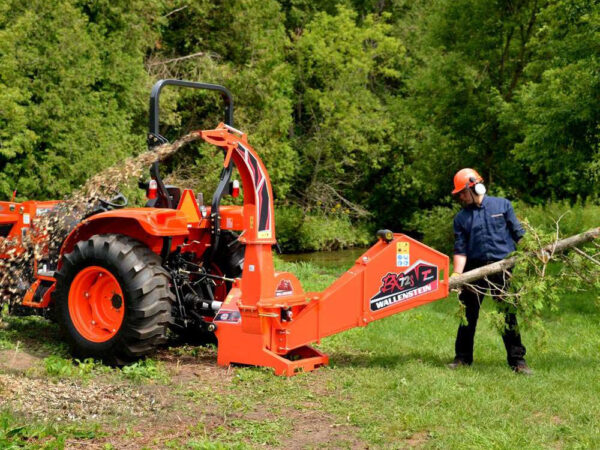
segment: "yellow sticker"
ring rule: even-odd
[[[410,242],[397,242],[396,255],[396,263],[397,267],[405,267],[410,265]]]
[[[258,238],[261,239],[269,239],[273,236],[272,235],[270,230],[265,230],[267,231],[262,231],[258,232]]]

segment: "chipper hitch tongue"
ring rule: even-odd
[[[372,321],[446,297],[448,293],[448,257],[405,235],[388,233],[379,234],[380,240],[356,260],[355,264],[323,292],[304,293],[296,277],[289,273],[273,273],[262,296],[245,295],[247,284],[246,273],[252,270],[252,260],[247,248],[245,269],[242,278],[230,292],[215,320],[218,341],[218,363],[223,366],[233,363],[272,367],[277,375],[291,376],[300,371],[310,371],[329,362],[328,356],[309,346],[325,337],[354,327],[365,326]],[[261,254],[261,262],[272,270],[270,247]]]

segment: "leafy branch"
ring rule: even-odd
[[[488,288],[501,299],[500,309],[515,308],[520,314],[526,324],[544,332],[540,319],[541,313],[546,310],[556,311],[562,296],[569,292],[575,292],[600,287],[600,261],[598,261],[598,243],[594,241],[600,237],[600,227],[590,229],[582,233],[560,239],[560,216],[555,222],[554,231],[545,233],[533,227],[526,220],[523,225],[529,230],[518,251],[511,256],[502,260],[464,273],[449,280],[449,288],[455,290],[467,289],[482,295],[487,293]],[[503,274],[504,279],[510,279],[510,287],[506,288],[490,280],[490,275]],[[502,313],[498,313],[491,319],[500,329],[505,326]],[[485,280],[486,284],[482,287],[478,280]]]

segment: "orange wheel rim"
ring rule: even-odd
[[[73,324],[77,331],[86,339],[93,342],[106,342],[116,335],[122,324],[125,312],[124,296],[118,281],[111,272],[101,266],[89,266],[78,273],[73,280],[69,291],[68,302],[69,313]]]

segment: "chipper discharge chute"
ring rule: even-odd
[[[225,121],[214,130],[196,131],[191,134],[221,148],[225,156],[219,182],[210,204],[205,206],[192,190],[164,185],[156,162],[152,165],[150,181],[139,185],[146,190],[148,201],[145,208],[126,208],[126,199],[102,201],[102,207],[91,213],[74,228],[62,243],[58,259],[53,265],[47,259],[39,268],[36,261],[23,306],[39,310],[51,308],[75,354],[80,357],[94,357],[118,364],[125,364],[149,354],[165,341],[168,329],[197,341],[218,341],[218,361],[219,365],[244,364],[272,367],[276,374],[288,376],[327,364],[329,358],[309,345],[323,338],[447,296],[448,292],[448,257],[404,235],[384,230],[378,233],[378,241],[359,258],[354,265],[323,292],[304,292],[298,280],[292,273],[274,271],[272,248],[276,243],[273,195],[267,170],[245,135],[233,127],[233,99],[228,90],[221,86],[177,80],[160,80],[151,93],[149,144],[151,148],[168,142],[159,132],[159,95],[163,87],[168,85],[217,91],[225,101]],[[238,169],[243,195],[243,206],[221,206],[222,197],[239,193],[239,182],[231,180],[234,166]],[[7,216],[14,225],[22,217]]]

